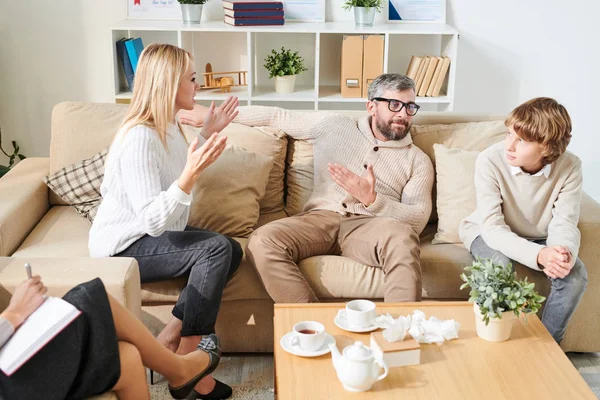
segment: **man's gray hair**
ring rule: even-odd
[[[398,91],[402,91],[410,89],[415,90],[415,85],[414,80],[402,74],[392,73],[386,73],[378,76],[371,84],[368,91],[368,99],[372,100],[377,97],[381,97],[384,91],[389,90]]]

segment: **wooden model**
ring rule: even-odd
[[[211,64],[207,63],[205,68],[204,79],[205,84],[200,86],[200,90],[211,89],[219,89],[223,92],[230,92],[232,86],[247,86],[247,71],[213,72]],[[237,84],[235,83],[235,79],[230,76],[223,76],[215,77],[215,75],[226,75],[228,74],[237,74]]]

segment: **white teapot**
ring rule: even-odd
[[[383,361],[376,360],[372,350],[359,341],[350,346],[345,347],[342,355],[334,343],[328,344],[331,350],[333,365],[336,371],[338,377],[346,390],[357,392],[367,391],[372,387],[374,383],[385,378],[388,374],[389,370],[387,364]],[[383,374],[379,375],[380,365],[384,370]]]

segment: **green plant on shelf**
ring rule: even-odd
[[[343,9],[348,10],[355,7],[363,7],[368,9],[371,8],[375,8],[377,12],[381,12],[383,5],[383,0],[346,0],[343,6]]]
[[[282,47],[280,52],[276,51],[275,49],[271,50],[271,54],[266,57],[264,66],[269,72],[269,79],[278,76],[296,75],[308,70],[307,69],[304,64],[304,60],[302,56],[300,56],[298,51],[293,51]]]
[[[4,176],[16,163],[17,157],[20,161],[26,158],[23,154],[19,153],[19,147],[15,140],[12,141],[13,150],[12,154],[8,154],[2,147],[2,142],[1,127],[0,130],[0,149],[5,156],[9,158],[9,162],[8,166],[0,165],[0,177]]]
[[[178,0],[179,4],[199,5],[202,5],[208,2],[210,0]]]

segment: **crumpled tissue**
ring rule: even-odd
[[[375,318],[374,325],[380,328],[384,328],[383,336],[387,340],[391,342],[399,341],[404,339],[408,333],[421,344],[430,344],[432,343],[441,344],[446,340],[450,340],[458,338],[458,333],[461,325],[455,320],[440,320],[434,316],[426,319],[425,314],[419,310],[415,310],[412,315],[402,316],[395,319],[388,313]]]

